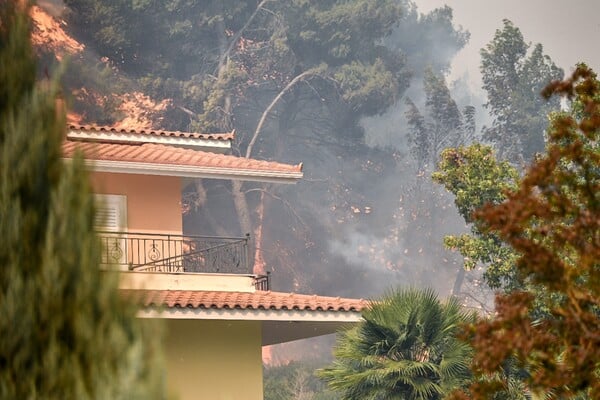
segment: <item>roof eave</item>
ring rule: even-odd
[[[238,321],[255,321],[260,323],[262,335],[261,344],[264,346],[282,343],[336,333],[343,329],[351,328],[362,320],[361,313],[357,311],[329,310],[264,309],[242,308],[188,308],[176,307],[168,308],[146,307],[138,312],[138,317],[143,318],[213,320]]]
[[[151,143],[168,145],[209,151],[223,153],[231,149],[231,140],[222,140],[207,138],[183,137],[161,136],[156,136],[138,133],[113,131],[99,131],[89,132],[70,128],[67,134],[67,138],[71,140],[78,140],[98,142],[107,142],[135,144]]]
[[[191,178],[222,179],[262,182],[271,183],[279,183],[294,184],[303,177],[303,173],[295,171],[275,171],[253,170],[235,168],[205,167],[171,164],[164,164],[133,162],[98,160],[88,160],[84,162],[92,171],[103,172],[134,174],[168,176]]]
[[[142,309],[138,312],[138,317],[143,318],[180,319],[228,320],[263,321],[302,322],[324,322],[355,323],[362,320],[361,312],[357,310],[305,310],[293,309],[235,308],[173,307],[154,307],[150,306]]]

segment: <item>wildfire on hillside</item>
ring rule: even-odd
[[[166,99],[159,101],[153,99],[143,93],[137,91],[129,93],[112,93],[107,96],[96,92],[90,88],[80,87],[71,91],[73,96],[79,103],[91,103],[97,106],[103,106],[109,102],[116,104],[116,120],[110,124],[118,129],[159,129],[163,113],[170,105],[170,100]],[[31,39],[37,51],[53,55],[57,61],[61,61],[67,56],[79,55],[78,59],[70,62],[84,62],[85,57],[90,57],[100,64],[106,64],[107,60],[91,54],[85,54],[86,49],[85,45],[79,42],[65,31],[66,23],[60,16],[55,16],[44,8],[34,5],[31,9],[31,15],[33,23]],[[91,119],[86,115],[69,109],[67,116],[68,123],[85,124],[95,124],[99,122]],[[51,6],[46,4],[46,8]]]
[[[34,5],[31,9],[31,15],[33,22],[33,28],[31,38],[35,48],[40,48],[53,53],[57,60],[62,60],[65,55],[73,55],[82,52],[85,46],[67,34],[63,28],[66,23],[62,20],[58,20],[41,8]]]

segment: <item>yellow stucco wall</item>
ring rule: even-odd
[[[176,234],[182,234],[181,187],[181,179],[177,177],[109,173],[93,172],[91,178],[92,183],[95,193],[104,194],[115,194],[127,196],[127,223],[129,231],[138,232],[160,232]]]
[[[259,321],[223,321],[166,319],[167,332],[164,347],[169,391],[176,400],[263,400],[261,341],[261,326]]]

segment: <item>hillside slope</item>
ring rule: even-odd
[[[32,41],[40,58],[40,73],[47,75],[58,67],[59,63],[63,63],[66,70],[63,75],[64,88],[69,94],[67,98],[70,104],[68,117],[69,123],[106,125],[127,129],[162,128],[163,114],[170,104],[169,99],[154,100],[138,90],[110,64],[109,60],[99,57],[71,35],[68,25],[60,15],[61,11],[51,2],[41,2],[39,6],[33,6],[31,10],[32,24]]]

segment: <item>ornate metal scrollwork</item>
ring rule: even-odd
[[[123,258],[124,253],[121,247],[121,240],[117,238],[116,238],[111,242],[113,242],[109,250],[109,258],[111,263],[117,264],[121,262]]]
[[[150,248],[147,253],[148,259],[152,261],[155,261],[160,260],[161,256],[161,253],[159,249],[157,248],[156,243],[153,242]]]
[[[103,263],[122,264],[129,265],[131,270],[140,271],[169,272],[212,272],[235,273],[248,273],[248,265],[247,248],[248,238],[227,238],[154,234],[129,232],[101,232],[100,236],[105,248]]]

